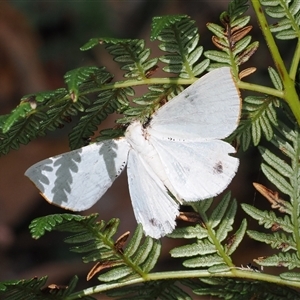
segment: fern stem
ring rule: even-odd
[[[258,0],[251,0],[254,9],[261,29],[265,39],[270,51],[272,57],[277,70],[280,76],[284,86],[284,98],[290,107],[299,125],[300,125],[300,104],[298,96],[296,92],[294,83],[292,79],[290,78],[276,44],[267,22],[266,18],[261,5]]]
[[[237,84],[238,88],[246,90],[248,90],[265,94],[280,98],[284,98],[284,92],[276,89],[264,86],[246,82],[240,81],[238,81]]]
[[[206,231],[207,229],[208,234],[216,248],[219,256],[220,256],[223,258],[224,262],[228,267],[233,268],[232,270],[234,271],[231,272],[235,273],[235,269],[234,269],[235,265],[233,264],[231,259],[230,256],[228,256],[224,250],[224,248],[216,237],[215,233],[211,227],[209,223],[208,219],[206,215],[203,211],[197,209],[195,205],[194,207],[192,204],[193,209],[198,212],[203,221],[205,225]]]
[[[209,278],[213,277],[218,278],[229,278],[250,279],[254,281],[259,281],[282,285],[296,288],[300,288],[300,281],[290,281],[282,279],[278,276],[270,275],[268,274],[245,270],[240,270],[237,268],[233,274],[232,270],[227,272],[211,273],[205,270],[196,270],[164,272],[160,272],[148,274],[147,279],[139,278],[128,280],[122,282],[109,284],[109,283],[101,284],[70,295],[63,299],[68,300],[79,299],[85,296],[100,293],[122,287],[142,283],[149,281],[168,280],[172,279],[203,278]]]
[[[295,51],[292,61],[289,74],[290,74],[290,78],[293,80],[295,80],[295,79],[298,69],[300,58],[300,39],[298,39],[297,45]]]
[[[299,164],[300,146],[300,137],[298,133],[298,131],[294,131],[298,134],[297,135],[295,139],[295,143],[297,143],[294,147],[296,151],[295,156],[294,155],[295,160],[293,164],[294,175],[291,184],[293,187],[293,198],[292,202],[293,208],[293,215],[292,213],[293,223],[294,227],[293,234],[297,247],[298,257],[300,257],[300,244],[299,227],[300,229],[299,220],[299,194],[298,189],[299,191],[298,180],[299,168]]]

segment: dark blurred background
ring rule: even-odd
[[[220,13],[226,9],[229,1],[225,0],[213,1],[162,1],[156,0],[124,1],[0,1],[0,113],[5,114],[15,107],[24,94],[64,87],[63,76],[68,70],[87,65],[106,66],[117,78],[121,78],[121,73],[116,65],[100,46],[89,52],[82,52],[78,49],[92,37],[144,38],[155,53],[156,49],[149,41],[151,19],[155,16],[170,14],[186,14],[196,21],[200,31],[200,43],[207,49],[214,49],[211,39],[211,34],[204,25],[209,21],[218,23]],[[61,213],[66,212],[50,205],[39,196],[38,191],[24,175],[25,170],[35,162],[53,155],[68,151],[67,135],[70,131],[71,124],[29,144],[0,158],[0,280],[17,279],[48,275],[50,283],[66,284],[73,274],[78,274],[82,282],[91,266],[82,263],[80,257],[69,252],[67,245],[63,243],[64,234],[49,233],[39,240],[33,240],[29,234],[28,225],[33,218],[53,213]],[[126,176],[122,175],[116,182],[111,190],[91,209],[83,213],[99,212],[101,218],[108,220],[113,217],[121,218],[120,234],[128,230],[133,231],[136,225],[128,193]],[[254,158],[258,155],[252,147],[246,155],[242,153],[242,160],[238,175],[232,183],[233,196],[240,202],[247,202],[254,205],[265,201],[254,192],[251,181],[262,181],[262,175],[259,170],[259,160]],[[245,240],[242,246],[246,251],[236,251],[243,254],[235,257],[237,265],[250,263],[252,259],[267,254],[261,245]],[[261,67],[273,64],[262,42],[261,47],[248,65]],[[169,258],[168,250],[176,245],[173,240],[163,240],[164,251],[162,269],[178,268]],[[250,21],[256,29],[251,34],[255,36],[258,31],[255,17]],[[113,119],[103,124],[103,128],[113,126]],[[265,75],[265,71],[255,78],[259,82]],[[237,225],[244,215],[239,208],[240,215]],[[251,227],[255,226],[255,222],[249,221]]]

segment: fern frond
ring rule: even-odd
[[[166,84],[167,85],[149,85],[148,88],[149,92],[145,93],[143,96],[131,99],[133,103],[137,104],[136,106],[127,108],[123,111],[124,117],[117,120],[116,123],[121,124],[127,124],[137,118],[146,123],[148,119],[160,106],[171,98],[180,91],[182,90],[180,87]]]
[[[228,236],[229,232],[233,230],[233,223],[236,213],[237,205],[235,199],[231,199],[230,193],[227,193],[213,211],[209,217],[206,213],[208,207],[207,203],[211,204],[211,200],[204,200],[194,205],[202,220],[200,224],[196,224],[194,227],[190,226],[183,228],[177,228],[168,236],[172,238],[196,238],[197,242],[175,248],[170,251],[172,257],[178,257],[182,258],[191,257],[183,262],[184,266],[189,268],[210,267],[225,264],[232,268],[231,258],[229,257],[236,249],[243,238],[246,231],[246,220],[243,220],[241,225],[232,237]],[[223,245],[222,243],[226,238],[227,240]]]
[[[259,2],[265,7],[266,14],[272,18],[276,19],[276,23],[270,26],[270,31],[277,34],[275,35],[278,39],[285,40],[289,39],[300,38],[300,31],[299,27],[300,23],[300,13],[299,15],[300,8],[300,4],[298,0],[290,1],[283,1],[277,0],[271,1],[267,0],[263,0]]]
[[[275,224],[276,224],[276,230],[281,229],[289,233],[293,232],[294,229],[289,216],[285,215],[284,218],[277,217],[275,213],[272,211],[262,211],[250,205],[246,204],[241,204],[242,207],[244,211],[254,219],[258,221],[259,225],[264,225],[264,228],[268,229],[272,229]]]
[[[121,89],[112,89],[103,91],[97,96],[97,100],[85,110],[85,114],[82,116],[77,124],[69,135],[69,141],[71,149],[76,149],[85,145],[85,140],[89,138],[95,132],[102,121],[106,119],[109,115],[126,107],[128,107],[128,97],[133,95],[134,91],[129,87]],[[109,138],[113,137],[113,132],[110,132]],[[114,135],[116,137],[121,135]]]
[[[298,292],[292,289],[285,287],[279,285],[266,283],[258,281],[251,281],[222,278],[210,278],[206,279],[201,279],[199,283],[197,282],[190,282],[186,284],[193,289],[193,293],[197,295],[204,296],[215,296],[219,298],[226,299],[238,300],[259,299],[277,300],[286,299],[292,300],[295,299],[300,299]]]
[[[118,241],[114,241],[113,238],[117,230],[119,223],[119,219],[112,219],[108,222],[101,221],[97,221],[98,214],[83,216],[67,214],[51,215],[33,220],[30,226],[30,230],[34,238],[39,238],[47,231],[55,230],[74,233],[64,240],[66,243],[75,244],[70,250],[74,252],[84,254],[83,259],[85,263],[93,261],[97,261],[97,267],[93,269],[92,276],[101,271],[102,273],[97,277],[101,281],[107,282],[139,277],[146,277],[148,273],[152,270],[156,263],[160,254],[161,246],[160,241],[147,237],[143,241],[143,228],[139,225],[128,244],[124,249],[120,246]]]
[[[212,38],[212,43],[220,50],[213,50],[205,51],[204,55],[215,63],[210,64],[210,69],[229,65],[236,68],[249,60],[249,59],[256,51],[259,45],[259,42],[251,42],[252,37],[247,34],[252,30],[252,26],[248,25],[250,18],[249,16],[240,16],[245,13],[248,8],[247,1],[241,0],[243,1],[231,1],[228,6],[228,10],[222,13],[220,17],[223,27],[217,24],[212,23],[208,23],[207,26],[210,31],[215,34]]]
[[[126,78],[134,78],[138,80],[147,79],[150,71],[154,68],[157,63],[157,58],[149,59],[150,53],[150,48],[145,48],[145,44],[144,40],[132,39],[134,40],[126,39],[102,38],[92,38],[88,43],[81,47],[81,50],[88,50],[98,44],[103,44],[108,51],[113,57],[114,61],[120,64],[121,68],[125,72],[123,76]]]
[[[67,91],[66,89],[58,89],[58,90],[28,95],[23,97],[19,105],[9,114],[0,119],[2,124],[0,124],[1,134],[0,153],[4,154],[8,153],[10,149],[18,149],[21,144],[26,144],[31,140],[39,136],[45,135],[46,130],[52,130],[62,125],[67,115],[64,109],[67,106],[66,110],[71,109],[72,105],[75,109],[81,104],[78,102],[73,104],[73,103],[68,104],[66,101]],[[53,110],[53,104],[51,100],[56,101],[62,110],[56,115]]]
[[[72,70],[66,73],[64,77],[65,83],[67,84],[68,90],[72,100],[75,102],[77,101],[80,93],[83,94],[87,91],[91,93],[93,88],[97,88],[105,83],[110,81],[114,77],[106,71],[104,67],[100,68],[93,66],[89,66],[87,67],[83,67]]]
[[[300,266],[300,260],[297,255],[298,254],[287,252],[284,253],[282,252],[278,253],[271,256],[261,257],[257,259],[252,260],[260,265],[264,266],[268,266],[285,267],[289,269],[299,268]]]
[[[295,241],[293,239],[290,235],[286,235],[285,233],[281,232],[275,232],[270,234],[254,231],[248,230],[247,233],[251,238],[257,241],[263,242],[270,245],[273,249],[280,249],[284,252],[291,250],[297,250]]]
[[[275,193],[261,186],[256,187],[267,198],[273,209],[277,209],[284,214],[283,218],[279,217],[272,211],[262,211],[246,204],[241,204],[244,211],[266,228],[271,229],[271,233],[263,233],[255,231],[247,231],[248,235],[252,238],[270,245],[275,248],[283,252],[274,255],[270,257],[258,259],[258,263],[265,266],[283,266],[291,269],[299,266],[300,240],[299,228],[300,220],[299,206],[300,194],[299,185],[300,187],[300,170],[299,166],[300,152],[300,132],[298,126],[288,122],[283,123],[279,122],[279,129],[278,127],[271,142],[277,147],[279,151],[271,151],[262,147],[258,147],[264,161],[261,166],[263,172],[270,182],[274,184],[278,190],[289,196],[290,204],[287,201],[279,199],[278,192]],[[291,129],[290,125],[294,125],[294,129]],[[276,232],[280,230],[284,232]]]
[[[281,121],[279,124],[280,130],[284,135],[286,141],[284,144],[288,145],[287,149],[294,149],[291,151],[286,151],[285,148],[282,148],[282,142],[283,138],[280,133],[276,134],[272,140],[273,144],[279,146],[279,150],[284,154],[284,159],[279,158],[278,155],[273,154],[268,150],[260,147],[260,149],[264,162],[262,165],[262,169],[265,174],[270,181],[274,184],[284,193],[291,197],[292,204],[298,201],[299,193],[297,189],[300,183],[299,180],[299,154],[298,150],[300,146],[299,135],[299,129],[297,126],[294,131],[288,127],[287,123],[283,124]],[[288,164],[286,161],[287,157],[289,159]]]
[[[171,20],[169,15],[164,17],[154,18],[154,25],[155,29],[152,29],[152,37],[157,39],[162,43],[158,46],[162,51],[169,52],[158,59],[168,65],[162,68],[165,72],[178,74],[179,78],[192,78],[201,74],[208,67],[209,63],[208,59],[203,60],[202,62],[198,63],[203,51],[203,46],[198,46],[199,38],[198,30],[194,23],[196,22],[185,16],[181,16],[175,23],[172,17]]]
[[[133,286],[126,286],[119,289],[113,290],[106,293],[106,295],[115,299],[122,300],[132,300],[130,299],[149,300],[157,299],[166,300],[193,300],[178,284],[179,282],[172,280],[162,280],[164,281],[150,282],[145,282],[144,284]]]
[[[247,230],[247,234],[254,240],[268,244],[274,249],[279,249],[284,252],[291,250],[297,250],[297,246],[295,242],[292,238],[292,237],[287,235],[282,232],[275,232],[270,234],[266,233],[259,232],[251,230]]]
[[[276,109],[279,105],[279,100],[275,98],[268,96],[249,96],[244,99],[242,115],[244,116],[241,121],[239,126],[235,133],[238,142],[241,146],[244,151],[248,149],[252,140],[255,147],[259,144],[262,138],[263,134],[267,140],[271,140],[274,134],[273,126],[278,126],[278,123]]]
[[[53,300],[63,300],[67,298],[74,290],[78,281],[78,279],[75,275],[67,286],[60,286],[53,284],[46,286],[47,277],[28,279],[30,280],[24,280],[4,282],[0,283],[0,299],[13,300],[19,299],[26,300],[42,300],[46,299]],[[95,298],[88,296],[82,296],[81,299],[88,300],[94,300]]]

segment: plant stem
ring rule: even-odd
[[[294,227],[294,231],[293,236],[296,243],[298,255],[299,258],[300,254],[300,245],[299,224],[299,194],[298,190],[299,188],[298,183],[299,179],[299,157],[300,151],[299,147],[300,143],[300,137],[298,131],[296,131],[297,137],[296,135],[294,145],[295,153],[294,160],[292,165],[294,173],[291,179],[291,184],[293,188],[293,192],[291,202],[293,206],[292,222]]]
[[[282,98],[284,97],[284,92],[277,89],[251,83],[240,81],[238,83],[237,81],[237,85],[240,89],[247,90],[248,90],[261,93],[264,94],[270,95],[275,97]]]
[[[290,76],[292,80],[296,80],[295,79],[298,69],[300,58],[300,41],[298,38],[298,42],[295,51],[292,61],[290,71]]]
[[[243,270],[236,268],[234,274],[231,270],[227,272],[215,273],[211,273],[206,270],[187,270],[165,272],[160,272],[156,273],[148,274],[147,279],[139,278],[128,280],[122,282],[109,284],[110,283],[104,283],[94,287],[91,287],[82,291],[72,294],[64,299],[68,300],[79,299],[83,297],[83,296],[92,295],[114,289],[135,284],[143,283],[147,281],[152,281],[165,280],[176,279],[199,278],[210,278],[214,277],[219,278],[228,278],[249,279],[253,281],[257,281],[273,283],[296,288],[300,288],[300,281],[290,281],[282,279],[278,276],[271,275],[248,270]]]
[[[300,104],[298,96],[295,89],[294,81],[290,77],[287,71],[276,44],[268,24],[264,13],[260,3],[258,0],[251,0],[255,13],[268,47],[269,47],[270,52],[277,70],[281,78],[282,82],[284,86],[284,98],[290,107],[299,125],[300,125]]]

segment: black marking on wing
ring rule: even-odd
[[[214,173],[221,174],[223,173],[223,165],[221,161],[219,161],[214,165],[213,169]]]

